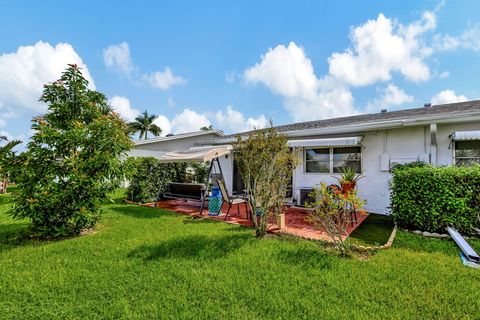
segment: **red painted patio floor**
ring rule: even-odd
[[[228,223],[252,227],[253,222],[247,218],[245,206],[241,204],[239,213],[237,206],[232,207],[228,219],[224,220],[228,205],[224,204],[221,210],[221,215],[217,216],[208,216],[208,209],[204,209],[201,216],[200,213],[201,203],[196,201],[174,200],[166,200],[157,202],[156,207],[187,215],[201,217],[212,220],[223,221]],[[285,211],[285,227],[281,230],[272,220],[269,226],[269,232],[274,233],[282,233],[289,234],[309,239],[329,241],[328,237],[324,231],[306,221],[308,214],[308,210],[296,207],[287,207]],[[347,232],[350,234],[367,218],[368,214],[359,212],[357,222],[348,228]],[[147,206],[154,207],[155,203],[144,204]]]

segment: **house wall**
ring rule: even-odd
[[[362,167],[365,177],[358,182],[358,195],[367,201],[365,209],[370,212],[384,214],[388,214],[390,201],[389,196],[389,185],[391,177],[388,171],[388,164],[393,162],[404,163],[418,160],[428,162],[430,161],[430,125],[407,127],[399,129],[372,131],[361,133],[364,137],[362,141]],[[472,130],[480,130],[480,123],[465,123],[461,124],[438,124],[437,129],[437,140],[436,157],[437,165],[452,165],[453,151],[450,146],[450,140],[449,135],[455,131]],[[303,148],[297,148],[296,152],[300,162],[294,172],[293,184],[294,188],[294,195],[298,200],[299,194],[298,189],[302,187],[316,187],[322,182],[328,184],[339,183],[333,176],[339,177],[339,174],[304,173]]]
[[[480,123],[476,122],[476,123],[450,124],[438,125],[437,132],[437,144],[442,147],[437,148],[437,165],[452,165],[453,157],[453,146],[450,145],[450,140],[449,136],[456,131],[461,131],[480,130]]]

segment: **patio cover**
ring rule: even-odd
[[[455,131],[451,136],[452,140],[457,141],[477,140],[480,140],[480,131]]]
[[[351,146],[356,146],[360,145],[362,138],[361,136],[355,136],[353,137],[331,138],[317,139],[295,140],[289,140],[287,144],[291,147],[328,147]]]
[[[206,162],[211,161],[214,159],[231,153],[232,147],[230,146],[217,146],[213,147],[193,147],[187,150],[181,151],[174,151],[168,152],[156,158],[161,162]]]

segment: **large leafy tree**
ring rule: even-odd
[[[8,175],[11,169],[11,166],[15,156],[13,148],[22,142],[20,140],[16,140],[8,141],[7,136],[0,136],[0,141],[4,141],[6,143],[2,146],[0,146],[0,194],[5,193],[7,188],[8,179]]]
[[[124,175],[125,170],[121,158],[132,146],[132,142],[128,134],[127,125],[109,106],[105,96],[88,88],[88,82],[83,76],[80,69],[75,65],[69,65],[58,81],[45,86],[41,100],[48,104],[48,114],[33,118],[32,128],[35,132],[23,157],[23,167],[16,177],[18,186],[13,213],[14,218],[30,218],[34,229],[39,234],[56,236],[80,233],[81,229],[93,227],[100,217],[99,202],[107,198],[107,193],[115,189]]]
[[[152,122],[159,116],[150,114],[145,110],[142,114],[136,117],[134,122],[129,123],[129,129],[130,133],[134,134],[139,131],[139,139],[147,139],[149,131],[156,137],[160,135],[162,131],[160,127],[159,127]]]

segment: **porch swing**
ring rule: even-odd
[[[204,183],[187,183],[166,181],[167,178],[164,172],[158,193],[156,198],[155,207],[160,199],[177,199],[201,201],[200,215],[202,215],[205,207],[205,203],[208,198],[208,183],[212,178],[212,184],[219,180],[224,181],[224,178],[219,158],[223,156],[228,156],[231,152],[232,146],[217,146],[215,147],[194,147],[184,151],[174,151],[166,153],[156,158],[163,163],[178,163],[182,162],[199,163],[210,163],[207,176]]]

